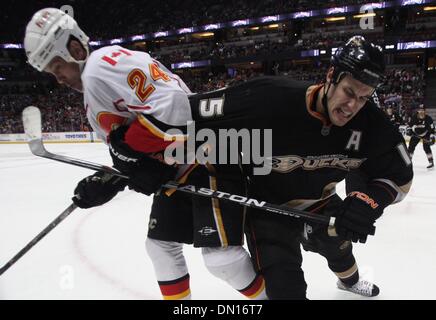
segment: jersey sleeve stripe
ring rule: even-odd
[[[141,110],[149,110],[152,108],[149,106],[141,106],[127,105],[128,109],[130,109],[134,111]]]
[[[376,182],[380,182],[378,184],[379,186],[383,186],[385,190],[392,190],[389,193],[393,199],[393,203],[397,203],[403,200],[407,194],[410,188],[411,182],[405,186],[408,186],[409,184],[409,188],[405,187],[404,186],[400,187],[392,181],[387,179],[375,179],[372,181]],[[394,192],[398,193],[395,195],[392,193]]]
[[[170,135],[163,131],[158,127],[150,121],[143,115],[141,114],[142,115],[138,115],[138,120],[142,126],[146,128],[156,136],[164,140],[171,140],[186,141],[188,137],[184,134],[180,135]]]
[[[134,150],[146,153],[150,153],[159,152],[166,149],[170,145],[174,143],[174,141],[170,139],[165,140],[151,131],[140,123],[139,120],[134,120],[130,125],[128,130],[125,135],[125,142]]]

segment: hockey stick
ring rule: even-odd
[[[227,193],[216,190],[212,190],[207,188],[200,188],[193,185],[182,184],[172,181],[163,184],[163,187],[199,196],[208,197],[235,203],[243,206],[260,209],[266,211],[292,217],[297,218],[303,218],[308,221],[322,224],[334,228],[335,222],[335,217],[328,217],[321,215],[315,214],[301,210],[285,207],[246,197]]]
[[[73,203],[67,208],[55,219],[43,230],[34,238],[22,249],[11,259],[3,266],[0,269],[0,276],[13,265],[26,253],[42,239],[52,230],[60,223],[71,213],[78,207]]]
[[[41,118],[41,114],[39,109],[33,106],[29,106],[24,109],[22,114],[24,130],[27,136],[29,148],[33,154],[37,156],[54,160],[90,169],[97,171],[101,171],[128,179],[128,177],[111,167],[98,164],[70,157],[66,157],[48,152],[45,148],[42,141]]]
[[[23,112],[23,124],[25,128],[25,131],[29,140],[29,146],[32,152],[42,157],[49,157],[54,158],[57,156],[47,152],[42,144],[35,142],[42,137],[41,130],[41,122],[40,111],[35,107],[28,107],[26,112]],[[25,254],[69,215],[78,207],[73,202],[55,219],[35,237],[12,258],[4,265],[0,269],[0,276],[20,259]]]
[[[270,212],[297,218],[303,218],[308,221],[322,224],[334,228],[335,217],[329,217],[308,212],[296,209],[288,208],[249,198],[218,191],[211,190],[206,188],[198,188],[192,185],[183,185],[172,181],[163,185],[162,187],[209,198],[214,198],[239,204],[245,206],[259,209]],[[128,179],[128,177],[122,174],[116,169],[98,164],[82,160],[54,154],[47,151],[43,144],[41,130],[41,115],[38,108],[30,106],[23,111],[23,123],[26,134],[30,137],[29,146],[33,154],[42,157],[55,160],[74,165],[98,171],[102,171],[124,178]]]
[[[123,175],[113,168],[73,158],[68,158],[51,153],[46,150],[42,142],[41,119],[40,109],[30,106],[23,111],[23,124],[28,140],[29,147],[32,153],[38,156],[51,159],[62,162],[72,164],[99,171],[103,171],[110,174],[116,174],[123,178],[129,178]],[[20,259],[25,254],[78,207],[73,203],[72,203],[55,219],[34,238],[11,259],[6,264],[0,268],[0,276]]]

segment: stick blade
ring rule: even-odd
[[[40,139],[42,138],[41,123],[41,113],[40,111],[37,107],[33,106],[28,106],[23,110],[22,114],[22,118],[24,130],[27,136],[28,140]]]

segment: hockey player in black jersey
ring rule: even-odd
[[[318,86],[296,81],[283,77],[262,77],[224,90],[193,96],[191,102],[193,116],[198,127],[216,130],[227,128],[241,129],[246,128],[272,129],[272,172],[267,175],[254,175],[249,168],[250,195],[266,201],[322,214],[336,216],[336,234],[319,227],[286,217],[269,214],[252,209],[247,215],[247,235],[251,252],[256,266],[264,277],[267,295],[271,299],[306,299],[306,285],[301,265],[300,242],[306,250],[318,252],[326,258],[330,269],[339,277],[338,287],[368,296],[378,295],[378,288],[370,283],[360,280],[352,249],[351,242],[366,242],[368,235],[374,234],[374,224],[388,205],[401,201],[410,189],[413,173],[411,163],[403,138],[386,117],[370,100],[383,77],[384,58],[380,48],[368,42],[362,37],[357,36],[352,38],[335,52],[324,84]],[[221,99],[222,103],[214,116],[202,117],[201,108],[207,101],[217,101]],[[335,185],[352,172],[359,172],[349,177],[347,197],[342,201],[335,191]],[[357,182],[355,176],[365,178]]]
[[[412,159],[416,146],[422,140],[424,150],[427,156],[429,163],[426,169],[430,169],[434,168],[434,161],[432,153],[431,147],[435,142],[435,126],[432,118],[428,115],[426,113],[423,105],[422,104],[418,110],[416,115],[412,117],[408,125],[407,134],[411,136],[408,148],[409,155]]]
[[[197,130],[210,129],[217,131],[221,129],[272,129],[272,157],[267,161],[272,167],[271,173],[266,175],[253,174],[256,168],[250,162],[243,172],[248,175],[250,196],[274,203],[336,217],[336,230],[329,230],[294,219],[253,210],[247,214],[247,236],[251,253],[256,267],[264,277],[267,295],[271,299],[306,299],[306,285],[301,267],[302,260],[300,244],[306,249],[317,252],[325,257],[330,268],[339,278],[338,287],[368,296],[378,295],[378,288],[370,283],[360,280],[358,270],[352,251],[352,242],[366,242],[368,235],[374,234],[374,224],[388,205],[402,200],[410,188],[413,175],[411,161],[402,137],[382,112],[370,100],[383,77],[384,67],[383,55],[380,48],[366,41],[361,37],[353,37],[342,47],[338,48],[332,59],[332,65],[327,74],[325,84],[317,86],[283,77],[266,77],[258,78],[236,86],[190,97],[192,115]],[[348,176],[348,196],[342,201],[335,191],[335,185]],[[235,167],[218,164],[220,174],[226,174],[225,170]],[[249,155],[245,151],[242,155],[242,164]],[[258,149],[263,150],[268,146],[264,145]]]
[[[393,125],[399,130],[400,125],[402,124],[402,120],[400,115],[398,111],[393,109],[392,105],[388,105],[385,110],[386,114]]]

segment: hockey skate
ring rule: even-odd
[[[427,169],[433,169],[434,167],[434,162],[430,162],[428,166],[427,165]]]
[[[338,288],[342,290],[348,291],[362,296],[369,297],[373,297],[378,295],[379,293],[379,288],[374,284],[368,281],[360,279],[357,283],[350,287],[345,285],[342,281],[338,280],[337,285]]]

